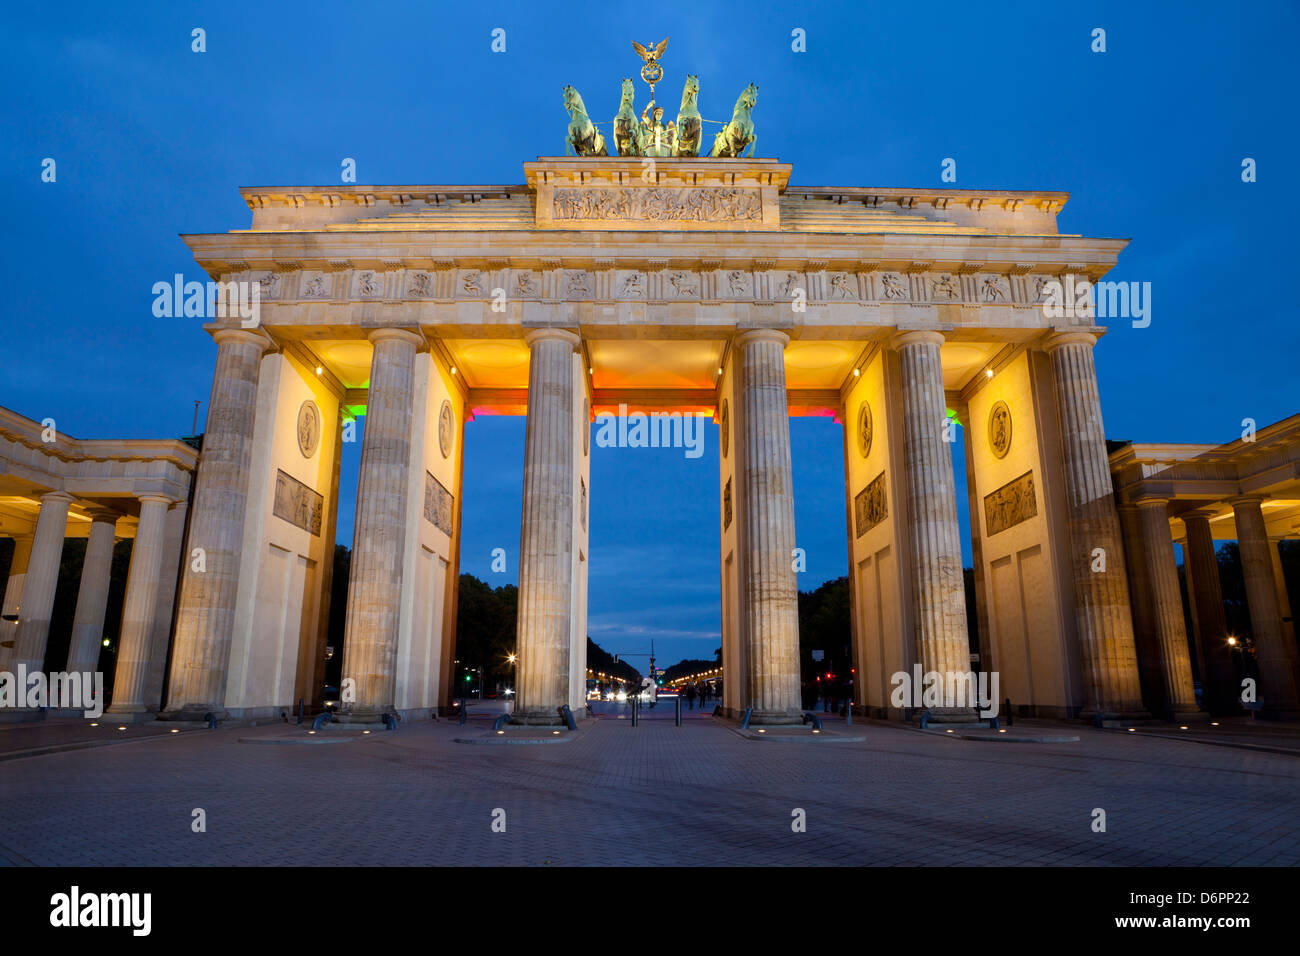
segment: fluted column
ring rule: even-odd
[[[524,336],[530,352],[517,615],[517,684],[513,722],[535,724],[559,723],[558,708],[568,701],[572,582],[572,552],[574,509],[574,395],[573,352],[581,345],[578,335],[560,329],[537,329]]]
[[[92,520],[87,542],[68,654],[67,670],[71,672],[95,672],[100,655],[115,541],[115,526],[120,513],[105,509],[93,509],[88,512]]]
[[[788,723],[801,721],[799,637],[797,586],[792,554],[796,546],[788,406],[784,362],[788,336],[776,330],[755,330],[737,336],[734,344],[740,351],[742,426],[744,430],[742,473],[744,493],[741,499],[745,534],[743,539],[745,584],[743,596],[748,652],[749,706],[753,708],[751,723]]]
[[[1296,646],[1295,630],[1290,599],[1287,589],[1284,569],[1279,546],[1282,538],[1269,538],[1268,549],[1272,568],[1283,641],[1294,647]]]
[[[186,517],[188,509],[187,501],[182,500],[169,507],[165,522],[162,557],[158,586],[158,602],[154,618],[154,626],[144,701],[149,712],[157,712],[160,708],[172,628],[173,616],[184,557]]]
[[[1204,668],[1202,676],[1203,700],[1207,710],[1216,715],[1239,712],[1239,690],[1237,686],[1231,648],[1227,643],[1227,626],[1214,542],[1209,523],[1210,512],[1196,511],[1183,514],[1182,518],[1187,535],[1184,557],[1188,576],[1189,595],[1195,610]]]
[[[24,587],[12,661],[14,671],[24,664],[29,674],[43,669],[54,597],[57,585],[69,506],[73,497],[63,492],[57,491],[42,495],[40,508]]]
[[[1267,714],[1288,715],[1300,714],[1300,696],[1298,688],[1296,647],[1285,639],[1274,583],[1273,562],[1267,550],[1270,546],[1261,509],[1261,497],[1243,496],[1232,499],[1240,556],[1259,671],[1259,698]]]
[[[153,637],[167,513],[172,501],[164,496],[146,495],[140,497],[140,517],[133,545],[122,619],[112,699],[108,714],[135,714],[148,712],[151,708],[146,702],[147,679],[152,663]]]
[[[165,717],[180,719],[201,719],[207,712],[223,719],[238,585],[261,360],[269,342],[261,335],[250,331],[228,329],[214,332],[218,352],[194,494],[193,510],[180,597]],[[194,551],[201,550],[201,558],[195,559]]]
[[[1056,402],[1061,431],[1069,523],[1076,625],[1083,662],[1086,715],[1107,717],[1136,717],[1143,713],[1121,533],[1114,500],[1093,356],[1094,335],[1085,331],[1054,334],[1045,345],[1053,360]]]
[[[903,419],[905,495],[907,500],[914,616],[917,642],[925,670],[943,674],[968,672],[970,664],[956,492],[950,442],[944,439],[947,415],[940,352],[944,339],[941,333],[930,331],[901,332],[894,341],[900,360]],[[955,682],[944,681],[944,712],[959,704],[951,695]],[[962,713],[969,712],[975,702],[962,702]]]
[[[343,679],[354,681],[355,701],[343,701],[344,718],[359,722],[374,721],[395,709],[395,673],[406,534],[416,353],[425,344],[421,336],[407,329],[385,328],[369,334],[373,347],[357,494],[344,647]]]
[[[1143,529],[1142,535],[1156,629],[1159,642],[1165,706],[1170,715],[1176,717],[1197,712],[1182,600],[1168,519],[1168,500],[1161,498],[1143,498],[1137,502]]]
[[[17,620],[21,604],[22,594],[34,538],[32,534],[14,535],[14,549],[4,594],[2,612],[5,617],[13,617],[15,620],[0,620],[0,670],[8,670],[16,644]]]

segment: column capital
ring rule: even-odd
[[[575,351],[581,346],[581,339],[578,334],[566,329],[550,327],[532,329],[526,332],[524,338],[525,344],[530,347],[539,341],[556,340],[567,342]]]
[[[1207,509],[1198,509],[1185,512],[1178,517],[1186,524],[1189,519],[1193,521],[1207,521],[1214,516],[1213,512]]]
[[[176,499],[165,495],[154,493],[141,494],[136,496],[137,500],[142,504],[149,502],[157,502],[162,503],[169,507],[176,503]]]
[[[273,348],[274,344],[265,332],[236,328],[224,328],[212,331],[212,336],[219,346],[227,344],[255,345],[265,352]]]
[[[784,348],[789,342],[790,338],[787,333],[773,329],[753,329],[738,333],[733,340],[736,345],[740,346],[759,341],[766,341],[778,344]]]
[[[61,501],[71,503],[74,499],[73,495],[61,490],[56,490],[41,495],[39,499],[43,502],[59,502]]]
[[[121,513],[106,507],[87,507],[84,510],[87,515],[91,519],[92,523],[103,523],[115,525],[118,520],[122,517]]]
[[[908,330],[898,332],[890,339],[889,346],[895,349],[900,349],[908,345],[927,344],[942,346],[946,340],[945,336],[937,330]]]
[[[413,345],[419,350],[427,344],[423,336],[416,331],[408,328],[385,327],[371,330],[367,337],[372,344],[378,344],[379,342],[393,340],[403,341]]]
[[[1251,505],[1260,506],[1265,499],[1265,496],[1259,495],[1247,495],[1234,496],[1226,499],[1227,503],[1231,505],[1235,511],[1240,507],[1250,507]]]
[[[1170,499],[1166,497],[1155,495],[1144,495],[1135,499],[1134,504],[1139,508],[1153,509],[1158,507],[1167,510]]]
[[[1043,349],[1050,353],[1067,346],[1074,345],[1080,345],[1092,348],[1100,336],[1094,332],[1083,330],[1057,331],[1047,336],[1043,342]]]

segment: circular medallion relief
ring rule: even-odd
[[[991,408],[988,429],[989,443],[995,457],[1002,458],[1009,452],[1012,436],[1012,421],[1009,409],[1004,401],[999,401]]]
[[[860,409],[857,424],[857,442],[860,453],[864,458],[868,456],[871,448],[873,433],[873,423],[871,411],[869,406],[865,401]]]
[[[303,456],[310,459],[315,453],[319,445],[321,430],[321,416],[318,408],[312,400],[307,400],[301,405],[297,419],[297,437],[300,450]]]
[[[727,457],[729,448],[729,408],[727,400],[724,397],[721,407],[719,419],[720,431],[720,445],[723,458]]]
[[[440,409],[438,427],[439,446],[442,455],[445,459],[450,456],[454,439],[452,408],[448,400],[444,400]]]

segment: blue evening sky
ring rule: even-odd
[[[154,319],[150,286],[177,273],[204,278],[177,234],[246,227],[250,217],[238,186],[336,184],[343,157],[355,157],[361,184],[521,183],[523,161],[563,151],[562,85],[575,84],[598,121],[616,112],[620,79],[640,69],[629,40],[650,44],[670,35],[660,99],[674,112],[684,74],[698,73],[704,117],[724,120],[744,84],[758,82],[758,153],[793,164],[796,185],[939,186],[942,159],[957,159],[957,187],[1068,189],[1061,231],[1133,239],[1111,278],[1153,283],[1153,323],[1140,331],[1116,320],[1096,351],[1108,435],[1141,440],[1231,441],[1247,416],[1263,425],[1299,411],[1297,305],[1287,290],[1295,265],[1293,203],[1276,201],[1299,151],[1295,124],[1297,7],[1289,3],[743,3],[317,3],[28,3],[9,7],[0,52],[6,308],[0,345],[0,404],[79,437],[171,437],[190,433],[194,399],[206,402],[216,347],[193,319]],[[642,651],[653,636],[663,664],[718,647],[717,430],[706,430],[706,455],[690,461],[674,450],[593,449],[590,635],[612,651]],[[496,584],[516,579],[524,420],[483,417],[468,425],[462,568]],[[805,590],[846,572],[841,430],[828,419],[793,419],[798,540],[808,554]],[[358,450],[346,461],[339,540],[349,544]],[[490,551],[500,545],[511,555],[508,574],[490,574]],[[1241,182],[1242,158],[1258,161],[1258,183]],[[192,28],[206,29],[207,53],[191,53]],[[506,53],[491,53],[491,30],[506,29]],[[1107,52],[1091,53],[1091,31],[1105,28]],[[43,158],[56,159],[57,182],[41,182]],[[806,31],[807,53],[791,52],[791,30]]]

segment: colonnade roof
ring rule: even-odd
[[[1243,429],[1243,436],[1223,444],[1113,442],[1109,460],[1120,505],[1134,505],[1145,499],[1167,499],[1175,539],[1185,537],[1181,517],[1190,512],[1204,512],[1209,518],[1211,531],[1216,539],[1236,539],[1232,498],[1259,496],[1268,534],[1271,538],[1300,537],[1300,413],[1258,429]]]
[[[0,406],[0,536],[20,536],[34,533],[42,495],[60,491],[70,496],[67,537],[86,536],[96,510],[119,516],[118,536],[132,537],[142,495],[158,495],[177,502],[186,499],[199,454],[192,445],[180,440],[76,439],[58,430],[50,420],[37,421]]]

